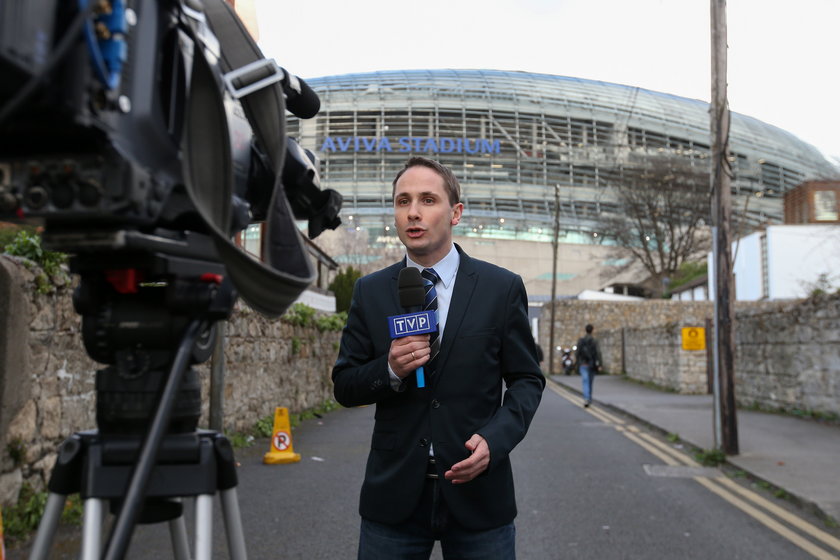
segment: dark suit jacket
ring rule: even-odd
[[[406,520],[420,501],[430,446],[433,442],[442,491],[452,515],[465,527],[482,531],[509,523],[517,515],[509,453],[523,439],[541,398],[545,380],[536,360],[535,344],[529,328],[526,291],[520,277],[500,267],[470,258],[456,245],[461,257],[440,351],[433,368],[426,367],[426,389],[417,389],[414,375],[407,376],[402,393],[391,388],[387,363],[390,341],[386,317],[406,312],[399,304],[398,277],[404,261],[364,277],[356,283],[347,324],[343,332],[339,356],[332,373],[337,401],[347,407],[376,403],[375,422],[360,503],[360,514],[366,519],[393,525]],[[489,446],[491,462],[486,472],[466,484],[454,485],[443,479],[444,472],[469,455],[464,443],[476,432],[485,438]]]

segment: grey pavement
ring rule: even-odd
[[[520,558],[705,559],[715,557],[715,550],[725,551],[721,558],[791,559],[808,557],[808,553],[731,507],[722,507],[719,498],[687,478],[651,476],[647,469],[654,456],[552,391],[547,390],[527,436],[512,454],[520,514],[517,520],[517,547]],[[249,557],[317,560],[355,557],[359,531],[358,498],[368,454],[375,407],[336,410],[320,418],[307,420],[295,429],[295,450],[303,455],[301,462],[285,465],[263,465],[263,455],[269,448],[268,438],[261,438],[251,447],[237,449],[238,497]],[[741,468],[819,506],[825,513],[836,495],[840,426],[827,427],[832,439],[815,437],[817,423],[745,412],[740,415],[742,457],[732,458]],[[678,395],[651,390],[616,377],[596,376],[595,397],[603,409],[619,409],[645,423],[676,434],[694,446],[712,447],[711,397]],[[172,549],[166,524],[137,526],[128,558],[172,558]],[[80,527],[63,527],[51,559],[78,558]],[[217,507],[212,534],[214,557],[226,558],[225,530]],[[824,448],[832,453],[818,465],[819,476],[801,474],[813,467],[814,454]],[[762,471],[797,472],[790,485]],[[805,481],[815,484],[816,499],[793,486]],[[8,551],[9,560],[21,560],[29,555],[26,547]],[[554,378],[577,391],[580,377]],[[193,532],[192,507],[185,508],[188,531]],[[768,464],[766,469],[742,465],[749,459]],[[437,545],[432,560],[443,557]],[[780,450],[768,456],[763,449]]]
[[[818,512],[840,521],[840,426],[823,424],[813,420],[778,414],[739,409],[736,413],[740,454],[726,457],[728,463],[756,478],[767,482],[783,490],[804,504],[816,508]],[[711,449],[715,448],[713,406],[713,395],[687,395],[657,390],[628,380],[621,376],[597,375],[593,385],[593,399],[596,403],[622,412],[640,421],[665,432],[678,435],[681,440],[698,448]],[[550,379],[580,394],[581,381],[579,376],[554,375]]]

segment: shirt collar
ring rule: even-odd
[[[451,284],[454,280],[457,273],[460,261],[460,256],[453,243],[450,250],[445,257],[430,267],[425,267],[415,262],[406,254],[406,265],[416,268],[422,271],[425,268],[433,268],[438,275],[444,287],[448,289]]]

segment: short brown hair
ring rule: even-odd
[[[392,198],[395,196],[396,184],[405,171],[412,167],[419,166],[430,168],[439,174],[444,179],[444,186],[448,194],[450,205],[453,206],[460,202],[460,184],[450,168],[434,160],[420,156],[412,156],[405,164],[404,168],[398,172],[392,183]]]

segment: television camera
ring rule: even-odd
[[[228,318],[239,295],[253,308],[269,316],[279,316],[315,278],[296,220],[307,220],[310,238],[339,225],[340,194],[320,187],[317,157],[285,135],[286,109],[302,119],[314,116],[321,106],[316,94],[302,81],[264,57],[225,0],[0,0],[0,220],[41,224],[45,247],[71,254],[70,269],[81,277],[72,302],[82,317],[83,342],[90,357],[108,366],[97,372],[97,430],[75,434],[63,443],[50,484],[51,495],[31,557],[45,557],[54,528],[47,527],[65,502],[60,497],[79,490],[85,500],[85,533],[107,501],[116,517],[103,558],[122,558],[136,522],[179,519],[182,510],[174,496],[206,496],[222,489],[223,502],[235,510],[235,476],[229,442],[218,433],[196,430],[201,404],[198,377],[192,365],[206,361],[212,353],[216,322]],[[255,221],[266,221],[262,262],[245,253],[230,240]],[[98,538],[83,539],[83,558],[98,558]],[[233,527],[233,557],[245,557],[240,528]],[[226,525],[238,525],[238,513],[225,512]]]

